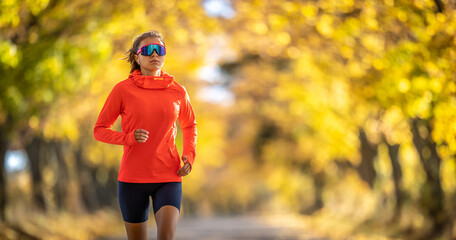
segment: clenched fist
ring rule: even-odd
[[[143,129],[136,129],[134,132],[134,136],[136,141],[139,143],[143,143],[147,141],[149,132]]]
[[[180,176],[185,176],[189,174],[191,170],[191,166],[190,163],[187,162],[187,156],[183,156],[182,159],[182,160],[184,163],[183,167],[177,171],[177,174]]]

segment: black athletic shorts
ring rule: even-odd
[[[166,205],[170,205],[175,207],[180,211],[182,195],[182,182],[150,183],[129,183],[118,181],[118,197],[122,215],[124,221],[132,223],[138,223],[147,221],[148,217],[150,202],[149,197],[152,197],[152,199],[154,214],[162,207]]]

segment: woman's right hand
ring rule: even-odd
[[[149,132],[143,129],[136,129],[134,132],[134,136],[136,141],[139,143],[143,143],[147,141]]]

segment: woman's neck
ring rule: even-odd
[[[147,76],[160,76],[161,74],[161,69],[149,71],[145,69],[141,68],[141,71],[142,75]]]

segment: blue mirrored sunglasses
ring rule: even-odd
[[[145,56],[149,56],[153,54],[154,50],[159,56],[163,56],[166,55],[166,49],[163,45],[159,44],[149,44],[142,47],[138,50],[136,54],[138,54],[140,53]]]

